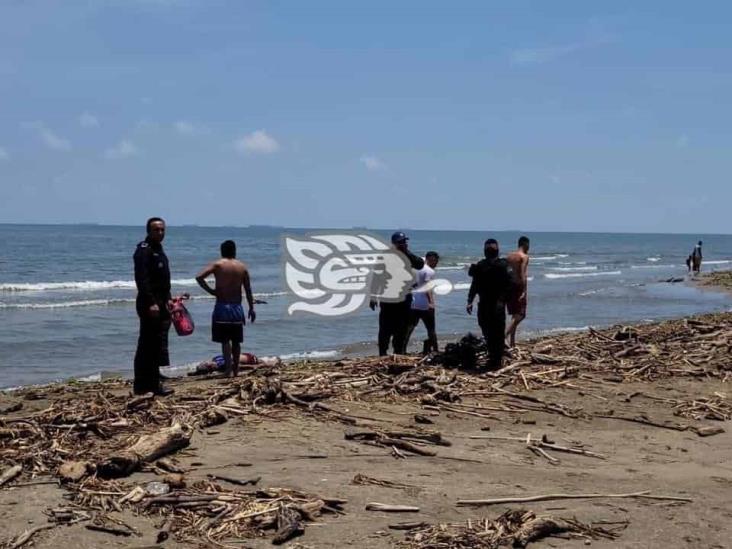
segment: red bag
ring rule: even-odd
[[[189,312],[182,302],[189,297],[184,295],[173,299],[170,309],[171,318],[174,328],[179,336],[186,336],[190,335],[194,332],[195,324]]]

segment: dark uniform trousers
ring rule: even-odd
[[[488,349],[489,359],[488,368],[495,371],[501,367],[505,346],[506,315],[505,310],[505,305],[502,301],[484,304],[481,300],[478,304],[478,322],[480,327]]]
[[[168,345],[168,333],[171,322],[167,305],[170,298],[170,273],[168,260],[160,244],[151,242],[149,238],[139,243],[134,254],[135,279],[138,292],[136,303],[136,310],[139,318],[140,326],[137,349],[134,360],[134,393],[158,392],[160,388],[160,366],[169,366]],[[153,305],[158,305],[159,311],[158,316],[151,316],[149,309]]]
[[[158,390],[160,383],[160,366],[169,366],[168,341],[168,334],[171,323],[170,317],[164,304],[159,305],[161,311],[159,316],[151,317],[148,311],[138,311],[140,326],[137,348],[134,360],[134,393],[144,393]]]
[[[411,300],[406,300],[398,303],[386,302],[380,302],[378,341],[379,355],[383,356],[387,355],[390,342],[392,343],[394,354],[404,354],[406,350],[406,343],[410,317],[411,305]]]

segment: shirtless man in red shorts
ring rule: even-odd
[[[525,236],[521,236],[518,241],[518,249],[508,255],[506,259],[508,263],[512,283],[507,308],[509,314],[512,315],[512,319],[505,335],[509,338],[509,346],[514,348],[516,332],[519,324],[526,316],[527,302],[529,251],[529,239]]]

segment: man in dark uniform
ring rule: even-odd
[[[472,281],[468,295],[466,311],[472,315],[474,297],[478,294],[479,302],[477,315],[479,325],[488,348],[489,358],[489,368],[493,370],[500,369],[504,352],[506,322],[505,305],[510,289],[511,280],[506,260],[499,257],[499,249],[498,242],[493,239],[487,239],[484,245],[484,259],[471,266],[469,271]]]
[[[140,330],[134,362],[134,394],[144,394],[150,392],[163,396],[171,394],[173,390],[164,388],[161,383],[159,367],[169,365],[168,346],[168,333],[171,322],[168,306],[171,298],[170,273],[168,259],[161,246],[165,235],[165,222],[160,218],[155,217],[149,219],[146,224],[147,238],[138,244],[134,254],[135,280],[138,292],[136,303],[136,308],[140,323]]]
[[[408,293],[402,301],[396,302],[380,301],[378,344],[380,357],[387,355],[390,341],[393,347],[394,354],[405,354],[412,298],[412,294]],[[405,255],[413,269],[419,270],[423,268],[425,263],[423,259],[410,252],[408,248],[408,237],[402,232],[395,232],[391,237],[391,242],[395,249]],[[371,299],[370,308],[374,311],[378,301]]]

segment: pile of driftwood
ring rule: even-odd
[[[597,526],[584,524],[575,519],[557,518],[546,516],[536,516],[533,512],[524,510],[509,510],[497,518],[492,520],[486,518],[468,521],[458,524],[442,524],[423,527],[417,525],[398,546],[413,549],[465,549],[469,548],[496,549],[502,546],[525,547],[532,542],[548,536],[559,536],[581,538],[588,540],[601,538],[613,540],[617,537],[616,532]],[[628,523],[619,523],[614,526],[625,527]],[[409,524],[402,527],[408,528]]]
[[[113,483],[143,469],[163,475],[176,473],[174,464],[164,458],[188,446],[192,436],[204,436],[207,429],[236,417],[250,422],[261,416],[278,417],[300,412],[321,420],[348,424],[347,439],[389,448],[396,457],[408,455],[434,456],[440,447],[450,444],[437,433],[420,428],[406,429],[348,411],[350,402],[406,401],[419,404],[424,412],[414,417],[415,424],[430,424],[430,415],[444,412],[478,418],[519,420],[526,414],[541,412],[575,418],[591,416],[638,422],[675,430],[693,429],[702,436],[721,431],[610,411],[601,414],[587,412],[586,408],[559,402],[557,398],[531,395],[533,388],[571,389],[592,396],[594,387],[613,386],[626,381],[651,381],[670,376],[709,377],[726,381],[732,374],[732,314],[719,314],[683,320],[554,336],[520,344],[500,371],[485,371],[480,367],[486,357],[479,341],[470,338],[451,355],[378,357],[260,367],[236,380],[179,382],[175,396],[162,399],[148,395],[131,398],[127,382],[118,381],[90,384],[60,385],[16,391],[13,404],[0,409],[0,487],[46,478],[61,480],[78,506],[72,514],[60,513],[67,520],[84,520],[77,512],[93,517],[125,505],[143,505],[156,496],[139,486],[119,485]],[[175,482],[166,482],[173,494],[164,497],[199,497],[198,501],[165,500],[164,504],[146,507],[170,522],[169,531],[177,536],[219,540],[285,524],[297,512],[303,521],[328,508],[337,509],[333,501],[314,496],[235,494],[221,492],[211,484],[176,492]],[[668,399],[672,412],[691,420],[724,420],[732,416],[730,404],[722,392],[690,401]],[[554,452],[567,452],[599,459],[604,457],[577,446],[570,447],[529,437],[525,444],[530,451],[555,462]],[[37,410],[26,414],[24,406]],[[460,362],[467,355],[469,364]]]

